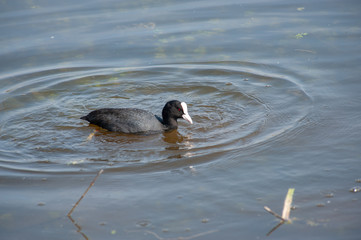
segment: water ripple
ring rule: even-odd
[[[126,68],[98,68],[90,67],[45,69],[3,78],[0,99],[1,119],[0,132],[0,168],[17,171],[52,172],[66,172],[93,171],[102,167],[110,171],[137,172],[160,171],[217,161],[221,159],[229,164],[237,164],[234,159],[226,156],[235,154],[243,156],[271,147],[275,141],[287,141],[295,136],[312,122],[312,99],[302,88],[300,76],[279,67],[245,62],[206,62],[202,63],[181,63],[157,66]],[[97,128],[82,121],[79,117],[94,109],[104,107],[135,107],[149,110],[159,115],[165,102],[174,99],[188,102],[190,114],[195,122],[193,126],[180,121],[179,131],[149,136],[130,135],[108,132],[100,128],[91,141],[86,142],[87,136]]]

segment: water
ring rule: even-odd
[[[264,239],[268,238],[283,239],[360,239],[360,193],[349,192],[352,187],[360,186],[361,170],[360,159],[361,101],[359,77],[361,26],[360,3],[356,1],[294,1],[256,1],[86,1],[53,3],[38,1],[1,1],[0,101],[0,239],[166,239],[184,237],[195,239]],[[181,120],[178,130],[170,133],[142,136],[108,132],[79,119],[90,111],[102,107],[136,107],[160,114],[165,101],[176,99],[187,102],[193,125]],[[295,187],[293,223],[284,225],[267,237],[267,233],[277,224],[277,220],[264,210],[264,205],[281,214],[287,188]],[[100,169],[105,170],[72,214],[74,223],[66,216]],[[86,138],[97,130],[91,141]]]

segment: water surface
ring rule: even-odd
[[[300,1],[229,1],[86,1],[53,3],[38,1],[2,1],[0,13],[2,37],[0,55],[0,237],[6,239],[165,239],[183,237],[198,239],[265,239],[268,232],[278,221],[262,208],[266,205],[280,214],[287,188],[295,188],[293,222],[277,229],[269,238],[359,239],[360,233],[360,193],[350,192],[351,188],[360,186],[361,101],[359,77],[361,26],[360,3],[356,1],[315,1],[311,3]],[[179,119],[179,130],[168,133],[143,136],[109,132],[78,119],[92,110],[103,107],[136,107],[160,114],[165,102],[174,99],[187,102],[194,125]],[[66,215],[101,168],[105,170],[73,213],[73,223]]]

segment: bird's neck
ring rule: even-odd
[[[163,118],[163,122],[165,126],[166,124],[167,128],[172,129],[176,129],[178,126],[177,120],[173,118],[171,118],[166,114],[162,116]]]

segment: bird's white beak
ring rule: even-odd
[[[190,124],[193,124],[193,122],[189,114],[188,113],[187,104],[185,102],[181,102],[181,105],[183,109],[184,114],[182,115],[183,119],[187,120]]]

